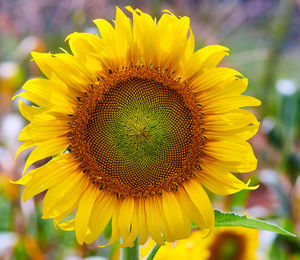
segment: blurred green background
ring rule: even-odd
[[[116,5],[124,9],[127,4],[159,18],[162,10],[168,9],[178,16],[189,15],[196,42],[196,49],[209,44],[220,44],[229,47],[231,55],[225,58],[221,65],[237,69],[249,79],[247,94],[257,97],[262,101],[262,106],[252,111],[261,121],[260,130],[251,142],[258,160],[258,169],[251,175],[253,184],[261,184],[258,189],[250,192],[244,191],[234,195],[222,197],[210,195],[214,205],[218,209],[245,212],[251,216],[269,220],[300,236],[300,90],[300,0],[294,0],[202,0],[173,0],[163,1],[157,0],[135,1],[81,0],[0,0],[0,259],[108,259],[118,259],[118,251],[113,248],[98,248],[95,243],[88,246],[80,246],[76,243],[74,233],[56,230],[51,220],[41,220],[41,205],[43,194],[25,203],[20,202],[21,187],[10,184],[9,179],[18,179],[28,152],[21,153],[15,164],[14,155],[20,144],[17,137],[22,127],[27,123],[20,115],[17,108],[17,101],[12,102],[11,98],[29,77],[41,76],[36,66],[31,62],[30,51],[51,52],[61,52],[60,47],[69,50],[64,38],[73,31],[97,33],[92,21],[96,18],[114,19]],[[298,238],[289,238],[267,232],[260,232],[260,243],[257,252],[259,259],[300,259],[300,242]],[[243,174],[242,178],[247,179],[251,174]],[[43,164],[39,161],[36,166]]]

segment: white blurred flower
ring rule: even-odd
[[[4,171],[5,172],[10,172],[13,168],[15,166],[13,158],[6,148],[0,146],[0,170]]]
[[[100,256],[90,256],[83,259],[87,260],[106,260],[107,258]]]
[[[276,83],[276,88],[277,92],[281,94],[282,95],[286,96],[290,96],[294,94],[298,90],[298,86],[297,88],[295,81],[288,79],[278,79]]]
[[[0,232],[0,258],[6,250],[13,247],[17,242],[18,239],[16,234],[12,232]]]
[[[8,147],[12,147],[17,141],[18,136],[24,126],[24,123],[22,119],[17,114],[9,113],[11,114],[6,114],[2,119],[2,121],[0,127],[0,136],[2,140]]]
[[[268,168],[264,169],[261,169],[258,176],[261,182],[268,185],[272,185],[275,186],[279,182],[278,178],[279,174],[278,172],[272,169]]]
[[[0,63],[0,78],[5,79],[14,77],[17,73],[18,71],[18,67],[17,63],[16,63],[12,61],[6,61],[8,62],[4,62]]]
[[[93,34],[98,35],[99,35],[99,31],[94,27],[87,27],[84,32]]]
[[[274,118],[270,116],[269,116],[265,118],[264,118],[262,122],[261,121],[260,130],[261,131],[266,134],[270,133],[273,129],[274,128],[276,123]]]
[[[38,47],[39,41],[39,40],[37,37],[33,36],[29,36],[25,38],[19,43],[19,44],[17,48],[17,55],[22,59],[23,59],[30,54],[30,52],[34,50]]]
[[[259,235],[259,241],[260,241],[258,250],[259,258],[260,259],[268,259],[267,253],[271,247],[277,235],[276,233],[268,231],[260,230]]]

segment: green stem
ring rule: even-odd
[[[162,245],[156,244],[153,248],[150,253],[146,259],[147,260],[152,260],[161,246]]]
[[[122,259],[125,260],[138,260],[139,258],[139,250],[138,239],[136,239],[135,243],[134,241],[134,246],[132,247],[126,247],[122,249]]]
[[[296,8],[296,0],[286,0],[284,1],[279,1],[279,9],[278,14],[274,17],[273,27],[271,30],[271,42],[268,55],[266,62],[261,84],[263,86],[259,89],[261,90],[260,97],[263,102],[261,111],[265,114],[261,115],[264,117],[267,115],[276,113],[276,109],[274,101],[276,97],[274,95],[274,88],[280,61],[283,50],[285,45],[288,38],[288,33],[290,29],[293,17],[294,17]]]

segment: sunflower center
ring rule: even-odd
[[[163,118],[159,118],[157,114],[157,109],[149,107],[143,109],[138,105],[133,111],[129,111],[114,122],[109,130],[111,131],[112,139],[116,144],[121,153],[133,164],[143,166],[158,157],[161,151],[166,144],[168,138],[166,126],[163,123]]]
[[[164,190],[176,189],[180,183],[192,175],[193,168],[198,161],[200,153],[199,149],[204,142],[200,132],[201,114],[195,103],[192,95],[185,89],[183,85],[159,72],[143,68],[130,68],[111,75],[109,79],[102,79],[92,91],[82,98],[75,116],[71,135],[72,141],[71,150],[80,161],[83,171],[87,173],[92,181],[101,189],[105,189],[118,195],[124,197],[131,195],[135,197],[145,196],[155,193],[160,193]]]
[[[223,232],[217,236],[215,240],[211,246],[211,255],[209,259],[212,260],[235,260],[244,259],[245,245],[244,237],[238,235],[230,232]]]

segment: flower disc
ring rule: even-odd
[[[201,113],[192,94],[187,91],[182,84],[170,79],[156,70],[139,68],[128,68],[125,72],[118,72],[111,76],[108,82],[105,78],[83,98],[74,118],[71,136],[72,142],[71,149],[77,156],[82,165],[82,170],[89,175],[92,182],[98,185],[100,189],[105,189],[122,197],[130,195],[135,197],[146,196],[150,194],[160,193],[164,190],[177,189],[179,184],[191,175],[191,170],[197,163],[202,142],[200,125]]]

